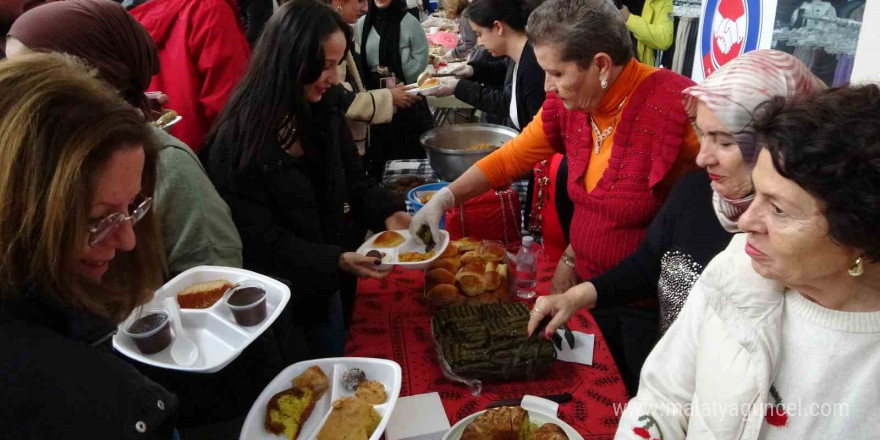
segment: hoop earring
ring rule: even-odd
[[[855,261],[850,267],[848,271],[849,275],[856,277],[863,275],[864,269],[863,261],[862,257],[858,257]]]
[[[602,89],[607,89],[608,87],[608,85],[607,78],[603,77],[600,77],[600,85]]]

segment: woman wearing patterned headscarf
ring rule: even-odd
[[[156,45],[145,29],[119,4],[109,0],[72,0],[46,4],[28,11],[16,20],[9,33],[7,51],[10,59],[28,51],[61,52],[83,59],[132,106],[148,112],[148,105],[144,93],[160,66]],[[206,265],[242,267],[241,242],[228,207],[218,194],[192,150],[181,141],[156,127],[152,127],[154,136],[162,146],[159,156],[159,178],[154,199],[159,217],[170,276],[174,276],[192,267]]]
[[[702,169],[689,174],[675,187],[661,210],[649,227],[647,236],[636,252],[613,268],[587,282],[577,285],[564,294],[538,298],[535,308],[543,313],[532,313],[531,329],[548,313],[555,316],[546,331],[552,332],[567,321],[577,309],[607,307],[654,295],[655,290],[659,296],[661,316],[661,332],[665,332],[678,315],[693,285],[709,261],[726,247],[733,233],[739,232],[735,223],[754,197],[750,173],[758,156],[754,132],[750,126],[754,111],[761,103],[775,96],[809,95],[826,87],[799,60],[786,53],[770,50],[757,50],[740,56],[714,73],[701,84],[684,90],[683,95],[684,104],[701,140],[697,163]]]

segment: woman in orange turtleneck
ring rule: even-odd
[[[548,95],[542,109],[518,137],[468,170],[458,179],[436,195],[413,219],[410,229],[415,230],[427,223],[435,234],[439,219],[446,210],[492,188],[504,185],[530,170],[533,164],[558,152],[566,154],[569,167],[568,193],[575,206],[570,232],[570,245],[558,264],[550,293],[563,293],[581,280],[586,280],[602,273],[636,250],[669,190],[684,173],[694,167],[699,144],[681,101],[681,91],[694,83],[673,72],[640,64],[635,61],[628,31],[617,10],[606,0],[547,0],[531,14],[527,28],[538,62],[546,72],[545,89]],[[593,310],[593,315],[600,327],[629,388],[634,389],[641,365],[657,338],[659,317],[655,303]]]

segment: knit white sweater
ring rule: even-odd
[[[877,438],[880,434],[880,312],[866,313],[843,312],[827,309],[807,299],[795,291],[787,291],[785,297],[782,325],[782,340],[779,366],[771,390],[772,398],[780,405],[775,412],[767,415],[759,438],[768,440],[818,438]]]
[[[621,418],[615,439],[686,439],[736,440],[823,438],[878,438],[880,425],[880,313],[851,313],[825,309],[774,281],[761,278],[752,268],[750,258],[744,253],[745,233],[734,236],[728,248],[711,261],[691,292],[681,313],[648,357],[642,370],[639,392],[629,403]]]

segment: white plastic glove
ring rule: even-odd
[[[474,69],[471,65],[467,64],[463,64],[454,68],[451,72],[454,75],[459,78],[471,78],[474,74]]]
[[[456,87],[459,81],[459,79],[455,77],[441,77],[443,78],[438,78],[440,85],[439,89],[434,93],[434,97],[444,97],[453,95]]]
[[[409,230],[413,237],[418,237],[419,229],[424,225],[428,225],[435,243],[440,243],[439,223],[446,210],[452,209],[455,205],[454,195],[448,188],[444,187],[435,193],[433,197],[417,212],[410,223]],[[417,238],[420,242],[422,240]]]

